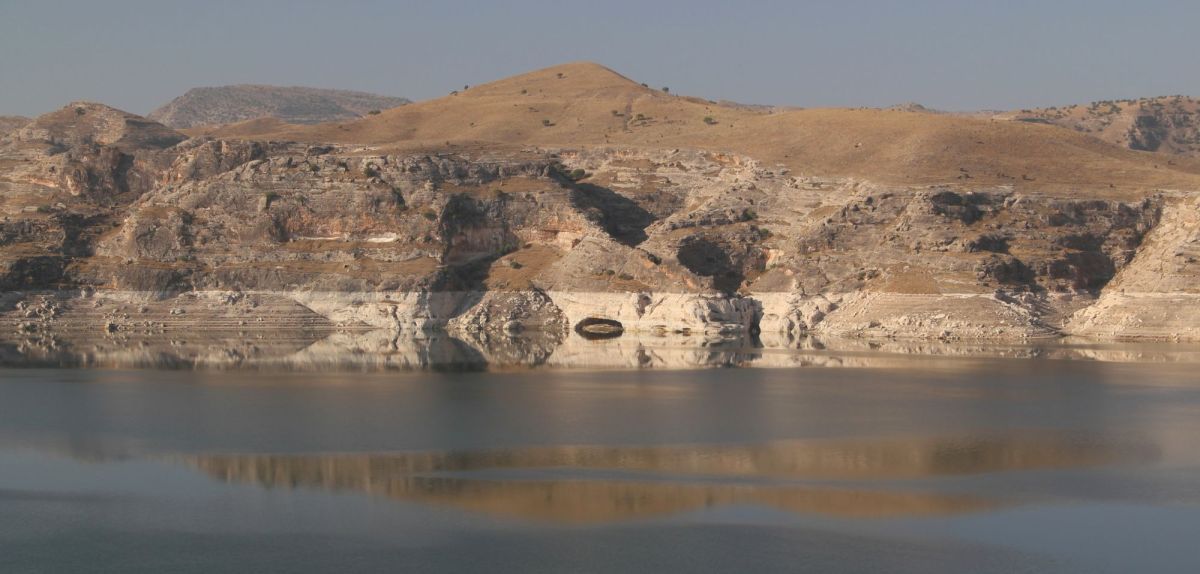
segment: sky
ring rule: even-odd
[[[360,90],[421,100],[444,95],[451,90],[569,61],[591,60],[655,87],[669,86],[674,93],[749,103],[819,107],[887,106],[911,101],[943,110],[1014,109],[1158,95],[1200,95],[1199,2],[1195,0],[1039,0],[652,1],[598,0],[427,1],[108,0],[104,1],[0,0],[0,114],[38,115],[77,100],[97,101],[143,115],[193,87],[245,83],[312,86]]]

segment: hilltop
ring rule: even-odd
[[[354,91],[300,87],[287,87],[260,85],[233,85],[229,86],[194,88],[147,115],[151,118],[173,128],[190,128],[198,126],[225,124],[260,118],[278,118],[288,123],[307,124],[351,119],[408,103],[407,99]]]
[[[236,124],[205,132],[215,136],[381,145],[421,142],[476,141],[549,146],[604,145],[721,150],[749,155],[770,165],[783,165],[800,174],[863,178],[887,183],[924,184],[957,181],[1036,188],[1083,185],[1107,188],[1176,187],[1200,183],[1200,163],[1186,162],[1171,168],[1127,150],[1118,149],[1081,134],[1033,123],[898,110],[860,109],[808,109],[756,110],[676,95],[645,86],[597,64],[582,62],[552,67],[474,87],[437,99],[420,102],[357,120],[296,127],[280,123]]]
[[[998,114],[998,118],[1026,122],[1048,124],[1067,128],[1131,150],[1150,151],[1190,157],[1200,157],[1200,99],[1178,95],[1130,100],[1114,100],[1093,102],[1087,105],[1075,105],[1015,111]]]

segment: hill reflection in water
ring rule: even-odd
[[[178,459],[220,480],[276,488],[310,488],[357,492],[399,500],[452,507],[494,515],[564,523],[601,523],[672,514],[722,505],[754,505],[792,512],[857,518],[962,514],[1019,504],[1021,500],[938,492],[924,492],[918,487],[923,479],[1025,470],[1072,469],[1156,459],[1155,447],[1133,443],[1117,444],[1082,436],[1032,433],[997,438],[854,441],[781,441],[752,445],[636,446],[561,446],[473,451],[376,454],[263,455],[216,454],[183,456]],[[886,481],[916,481],[904,489]]]

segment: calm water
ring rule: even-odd
[[[266,374],[259,372],[32,369],[0,370],[0,572],[774,572],[1200,572],[1200,375],[1197,366],[1033,359],[934,359],[899,368],[743,369],[590,372],[554,369],[492,373]]]

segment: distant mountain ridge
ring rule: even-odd
[[[149,118],[177,129],[208,125],[218,125],[269,117],[296,124],[311,124],[357,118],[374,111],[387,109],[410,103],[408,99],[354,91],[301,87],[288,87],[261,85],[232,85],[227,86],[195,88],[148,114]]]

